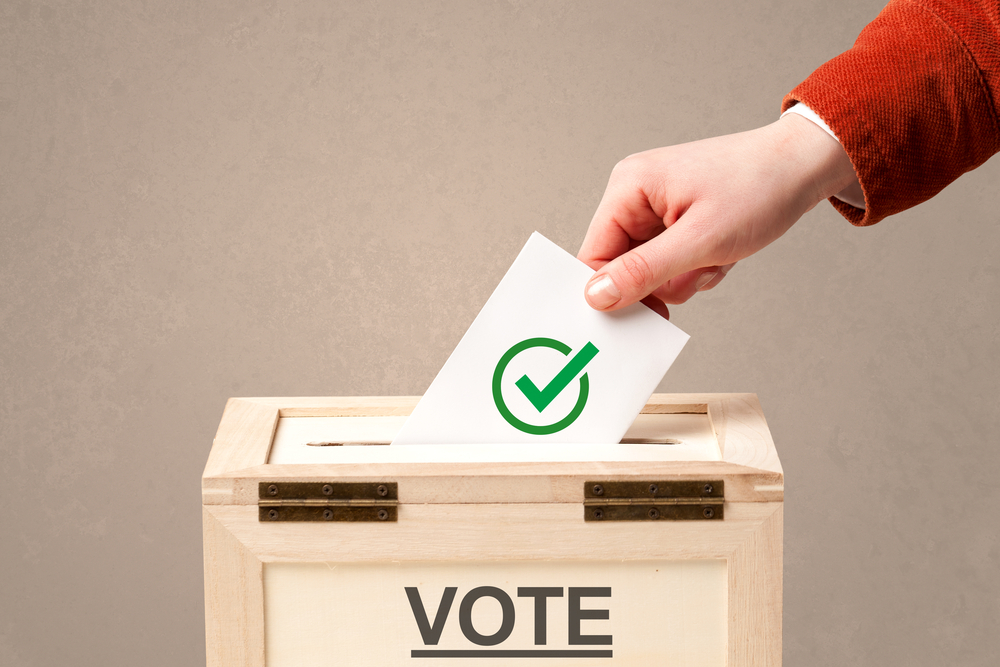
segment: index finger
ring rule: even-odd
[[[655,211],[641,183],[632,178],[617,178],[613,176],[593,217],[577,257],[596,270],[608,262],[632,249],[637,245],[653,238],[665,230],[664,218]]]

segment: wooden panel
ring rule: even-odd
[[[707,402],[695,402],[695,398],[702,395],[685,394],[687,395],[661,394],[652,394],[646,404],[641,411],[642,414],[681,414],[685,413],[698,414],[707,414]]]
[[[580,507],[573,505],[422,505],[401,507],[399,524],[260,524],[253,507],[223,506],[206,508],[206,607],[210,665],[263,665],[263,584],[261,563],[337,563],[434,562],[545,561],[549,563],[595,561],[726,559],[728,566],[727,641],[728,667],[781,666],[782,554],[782,503],[739,503],[727,505],[725,522],[598,524],[579,522]]]
[[[782,637],[783,505],[776,504],[769,515],[745,542],[734,551],[729,560],[729,667],[780,667],[782,659]]]
[[[203,511],[204,566],[207,662],[208,667],[265,667],[262,562],[209,511]]]
[[[724,461],[754,469],[768,471],[784,475],[758,399],[755,394],[725,394],[714,400],[708,401],[708,411],[716,430],[716,434]]]
[[[265,463],[278,419],[278,412],[277,408],[249,399],[231,398],[227,403],[203,475],[203,479],[263,464]]]
[[[378,416],[409,415],[419,400],[420,396],[375,396],[371,397],[274,397],[245,399],[264,405],[280,409],[281,417],[333,416]]]
[[[728,575],[725,560],[554,561],[398,562],[267,563],[264,568],[267,667],[326,667],[333,664],[355,667],[419,664],[471,667],[484,664],[482,655],[411,660],[412,651],[516,651],[537,653],[533,656],[498,658],[485,664],[515,664],[521,667],[629,667],[647,664],[675,667],[724,667],[726,659]],[[570,644],[570,588],[581,588],[604,587],[608,595],[578,600],[574,608],[608,610],[608,618],[577,621],[572,626],[587,636],[601,635],[605,644]],[[460,605],[471,591],[485,585],[497,588],[497,598],[485,597],[474,602],[466,622],[479,634],[490,636],[508,622],[508,630],[488,646],[475,645],[462,630]],[[405,588],[415,589],[419,607],[433,623],[447,587],[456,589],[436,635],[426,639],[420,632]],[[551,594],[540,614],[531,595],[518,596],[520,587],[549,588]],[[572,658],[553,656],[553,651],[595,651],[611,658],[585,654]],[[506,614],[498,601],[504,595],[509,605]],[[539,620],[545,637],[535,634]]]
[[[259,481],[325,482],[330,481],[393,481],[399,483],[400,502],[407,503],[498,503],[583,502],[583,482],[594,480],[673,480],[677,479],[720,480],[725,481],[725,496],[728,502],[769,502],[783,500],[782,478],[776,474],[718,462],[575,462],[571,463],[462,464],[349,464],[333,466],[321,464],[265,465],[206,481],[205,485],[211,484],[216,492],[205,496],[205,505],[222,504],[257,505]]]
[[[398,523],[260,523],[256,506],[221,505],[204,508],[262,562],[292,561],[465,560],[550,559],[577,560],[727,558],[773,514],[780,503],[726,503],[724,521],[640,522],[583,522],[583,504],[400,505]]]

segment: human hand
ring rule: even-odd
[[[588,303],[597,310],[614,311],[641,300],[665,317],[670,316],[664,304],[683,304],[698,291],[716,287],[733,264],[765,247],[786,232],[802,215],[824,199],[843,190],[857,178],[850,161],[840,143],[811,121],[790,113],[774,123],[755,130],[638,153],[618,162],[577,257],[596,270],[585,290]]]

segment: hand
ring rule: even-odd
[[[699,291],[714,288],[735,263],[772,243],[818,202],[841,191],[857,179],[853,167],[840,143],[808,119],[790,113],[774,123],[752,131],[647,151],[629,156],[615,166],[604,195],[589,228],[578,257],[597,271],[586,286],[586,300],[597,310],[614,311],[641,300],[663,316],[670,316],[664,304],[682,304]]]

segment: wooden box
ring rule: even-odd
[[[236,398],[228,402],[203,475],[204,552],[208,664],[234,667],[544,665],[764,666],[781,664],[783,473],[757,398],[751,394],[654,395],[620,445],[386,446],[418,399],[407,397],[349,398]]]

